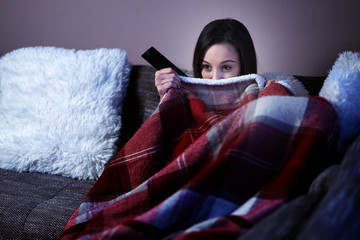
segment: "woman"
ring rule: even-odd
[[[248,31],[244,25],[238,21],[233,19],[220,19],[211,22],[205,26],[199,37],[194,51],[193,64],[194,77],[199,78],[220,79],[238,76],[257,72],[257,65],[255,48],[251,37]],[[177,73],[172,68],[166,68],[155,72],[155,83],[158,92],[161,98],[171,88],[178,88],[181,81]]]

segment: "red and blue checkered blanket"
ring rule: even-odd
[[[109,164],[88,194],[87,198],[71,216],[63,233],[63,239],[235,239],[285,202],[305,192],[314,177],[328,164],[325,158],[318,157],[337,140],[338,125],[336,113],[330,104],[321,97],[294,96],[288,88],[276,81],[268,81],[265,88],[259,87],[255,80],[249,79],[222,85],[214,85],[183,83],[180,89],[170,89],[156,110]]]

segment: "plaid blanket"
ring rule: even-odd
[[[331,105],[324,99],[320,97],[294,96],[290,85],[277,80],[267,82],[264,87],[252,78],[222,84],[216,83],[212,85],[183,82],[180,89],[170,89],[162,100],[157,109],[108,165],[83,202],[70,218],[63,232],[62,239],[234,239],[279,207],[285,202],[305,192],[313,179],[328,164],[325,158],[318,157],[337,141],[337,116]]]

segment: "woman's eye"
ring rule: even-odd
[[[223,69],[226,71],[229,71],[233,68],[230,66],[226,65],[222,67],[224,68]]]
[[[203,64],[202,67],[202,69],[206,70],[210,70],[211,68],[211,66],[209,65]]]

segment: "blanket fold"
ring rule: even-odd
[[[338,129],[336,113],[330,104],[321,97],[296,96],[282,83],[277,80],[267,82],[263,88],[253,76],[248,77],[220,85],[196,84],[184,81],[180,89],[170,89],[157,109],[108,165],[83,202],[69,220],[63,232],[63,239],[96,239],[100,238],[113,239],[200,239],[235,239],[248,229],[287,201],[306,191],[313,177],[329,164],[319,156],[336,142]]]

